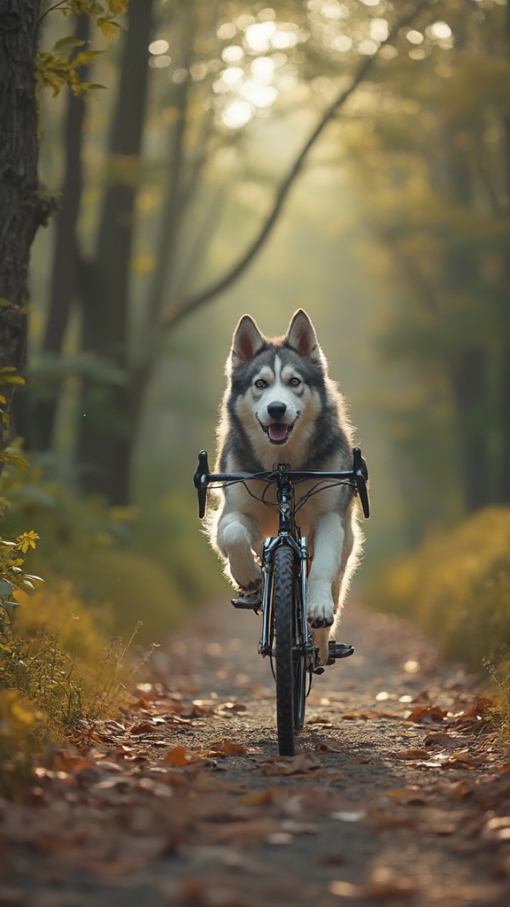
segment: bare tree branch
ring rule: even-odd
[[[326,127],[337,112],[365,79],[371,70],[383,47],[395,40],[400,30],[412,22],[423,8],[429,4],[430,0],[419,0],[414,9],[399,19],[385,41],[381,43],[374,54],[366,58],[360,66],[349,87],[341,92],[327,109],[297,156],[288,173],[278,188],[272,208],[256,237],[248,248],[226,274],[204,290],[184,300],[174,308],[162,312],[160,321],[165,328],[172,328],[186,316],[196,310],[222,292],[238,279],[254,259],[267,240],[276,223],[291,189],[300,173],[310,151]]]

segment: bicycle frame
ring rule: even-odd
[[[328,481],[351,484],[354,493],[359,495],[364,514],[367,519],[370,513],[367,487],[368,471],[360,449],[353,448],[353,469],[339,472],[291,470],[287,464],[279,464],[276,470],[257,473],[213,474],[209,473],[208,458],[206,450],[199,453],[199,464],[194,477],[194,484],[198,491],[199,505],[199,515],[201,519],[205,516],[207,487],[211,485],[244,482],[252,479],[275,483],[277,488],[277,498],[279,513],[279,525],[277,537],[266,539],[262,553],[262,565],[264,572],[264,585],[262,611],[263,616],[262,635],[258,652],[264,656],[271,655],[271,593],[272,567],[274,552],[279,545],[286,544],[290,545],[301,564],[301,595],[303,628],[296,628],[297,636],[306,639],[305,647],[313,650],[312,639],[307,623],[306,590],[307,563],[308,559],[306,539],[301,537],[296,528],[293,504],[293,483],[308,480]]]
[[[264,577],[262,603],[256,595],[244,594],[231,603],[236,607],[252,609],[259,615],[262,604],[262,634],[259,645],[259,653],[264,657],[269,656],[276,685],[276,707],[279,750],[281,755],[295,755],[295,734],[303,727],[306,698],[310,690],[313,674],[323,674],[323,664],[333,664],[336,658],[343,658],[353,653],[353,647],[329,642],[329,658],[324,662],[319,660],[319,649],[314,647],[314,637],[307,620],[307,568],[308,560],[307,543],[296,524],[296,513],[309,497],[329,487],[321,487],[322,483],[350,485],[353,495],[358,494],[365,517],[369,517],[369,503],[367,486],[368,472],[359,448],[353,448],[353,469],[339,472],[303,471],[291,470],[288,464],[279,464],[275,470],[251,474],[209,474],[207,451],[201,451],[194,481],[198,494],[200,519],[205,516],[207,489],[209,485],[220,487],[238,483],[246,484],[250,479],[275,484],[279,519],[278,532],[275,537],[266,539],[262,547],[261,564]],[[303,493],[296,506],[294,498],[294,484],[306,480],[317,483]],[[265,490],[257,500],[274,506],[274,501],[266,501]],[[307,693],[306,684],[307,674],[309,679]],[[291,548],[292,560],[287,551]]]

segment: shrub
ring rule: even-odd
[[[14,540],[0,539],[0,605],[0,795],[13,794],[28,777],[34,754],[48,741],[61,742],[79,718],[104,718],[116,713],[131,669],[124,662],[127,649],[119,638],[108,639],[108,614],[106,609],[92,609],[77,598],[70,583],[57,581],[29,595],[24,590],[39,579],[23,572],[23,563],[27,548],[35,545],[35,532],[24,533]]]
[[[439,640],[446,655],[461,658],[478,671],[486,659],[500,665],[510,654],[510,508],[491,507],[473,515],[451,530],[445,530],[429,536],[415,552],[392,561],[376,575],[367,590],[366,601],[374,608],[411,617]]]

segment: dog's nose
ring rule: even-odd
[[[276,420],[281,419],[284,415],[286,411],[286,404],[282,402],[274,402],[267,405],[267,410],[270,417]]]

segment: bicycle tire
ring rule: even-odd
[[[293,653],[294,692],[294,727],[295,731],[301,730],[304,724],[306,701],[306,687],[307,683],[306,664],[306,660],[304,654],[300,651],[295,649]]]
[[[295,712],[294,689],[293,627],[294,623],[293,605],[295,582],[295,564],[293,551],[285,544],[275,550],[273,581],[273,613],[275,637],[276,701],[278,747],[280,755],[291,756],[295,754]]]

